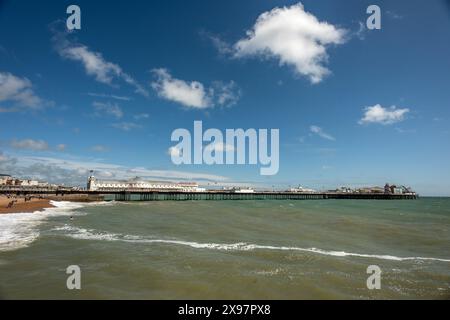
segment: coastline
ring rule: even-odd
[[[86,202],[99,201],[100,199],[96,198],[94,199],[90,197],[81,195],[67,195],[63,196],[59,195],[58,196],[52,195],[45,195],[38,197],[32,197],[26,202],[24,196],[11,196],[9,197],[3,194],[0,197],[0,215],[4,214],[25,213],[38,213],[45,210],[45,209],[55,207],[51,203],[51,201],[61,201],[82,202]],[[8,207],[8,204],[14,200],[12,207]]]
[[[26,213],[43,211],[44,209],[54,207],[50,202],[50,199],[45,199],[33,198],[27,201],[26,202],[24,197],[17,197],[13,198],[13,197],[8,198],[8,197],[0,194],[0,214],[22,213]],[[8,208],[8,204],[12,201],[15,201],[12,207]]]

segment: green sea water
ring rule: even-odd
[[[450,198],[423,198],[414,201],[329,200],[293,201],[176,201],[81,204],[58,202],[56,208],[48,209],[44,213],[0,215],[0,298],[11,299],[282,299],[450,299]],[[66,267],[77,264],[81,270],[81,290],[68,290],[66,286]],[[376,264],[381,270],[381,289],[367,289],[367,267]]]

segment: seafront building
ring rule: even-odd
[[[0,174],[0,185],[7,185],[8,181],[12,180],[12,177],[9,175],[4,174]]]
[[[42,182],[36,181],[38,180],[25,179],[21,179],[13,177],[10,175],[4,174],[0,174],[0,186],[5,186],[26,187],[44,187],[48,186],[48,183]]]
[[[88,177],[87,190],[90,191],[119,191],[143,190],[168,191],[195,192],[206,192],[205,188],[199,187],[198,183],[192,182],[187,182],[179,183],[163,181],[145,181],[141,180],[137,177],[133,179],[125,181],[104,181],[98,180],[93,176]]]
[[[232,192],[237,193],[253,193],[255,192],[254,189],[250,188],[234,188],[233,187]]]
[[[291,188],[290,187],[289,192],[298,193],[312,193],[316,192],[316,190],[308,188],[303,187],[301,186],[297,186],[299,187]]]
[[[374,187],[368,187],[352,188],[344,186],[334,190],[328,190],[328,192],[339,193],[346,193],[350,194],[354,193],[361,194],[382,194],[403,195],[401,194],[407,195],[411,195],[416,193],[409,187],[393,185],[386,183],[384,187],[372,186]]]
[[[393,185],[389,185],[387,182],[384,188],[384,192],[387,194],[410,194],[415,192],[409,187]]]

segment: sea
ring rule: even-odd
[[[195,201],[111,202],[86,203],[53,202],[55,207],[38,213],[0,214],[0,299],[450,299],[450,198],[421,198],[416,200],[353,200]],[[79,289],[72,287],[74,273],[70,266],[76,266]]]

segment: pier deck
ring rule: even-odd
[[[240,193],[222,192],[151,192],[147,193],[131,192],[121,192],[123,193],[105,194],[105,200],[111,199],[117,201],[165,201],[214,200],[300,200],[313,200],[336,199],[385,200],[412,200],[418,197],[415,195],[411,195],[375,194],[351,194],[329,193],[295,193],[273,192]]]
[[[7,194],[30,195],[55,195],[59,196],[70,195],[91,195],[96,198],[101,197],[107,201],[169,201],[212,200],[313,200],[336,199],[375,200],[413,200],[419,197],[415,194],[392,194],[370,193],[304,193],[282,192],[267,192],[239,193],[224,191],[190,192],[162,191],[153,191],[131,190],[127,191],[113,190],[84,191],[66,190],[50,190],[38,189],[30,190],[8,189],[9,190],[1,189],[0,193]]]

